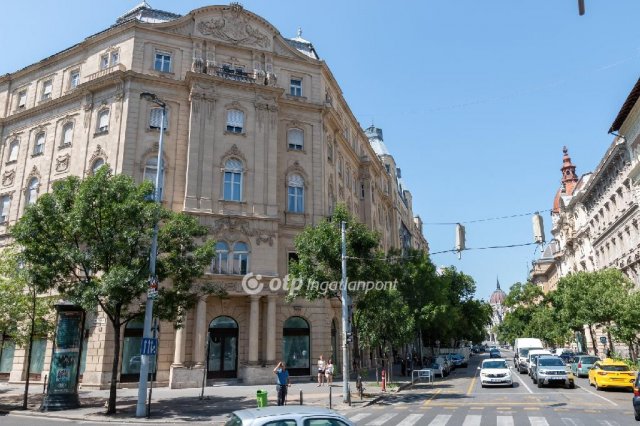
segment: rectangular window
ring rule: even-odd
[[[22,90],[24,91],[20,91],[18,95],[18,108],[20,109],[24,109],[26,106],[27,93],[26,90]]]
[[[6,195],[1,198],[0,224],[1,223],[7,222],[9,215],[11,199],[10,196]]]
[[[161,121],[162,123],[162,118],[163,108],[152,108],[150,112],[149,129],[160,129]],[[168,127],[168,110],[165,109],[164,126],[165,131]]]
[[[104,132],[108,131],[109,123],[109,112],[107,111],[103,111],[99,113],[98,124],[98,131],[100,132]]]
[[[111,56],[110,66],[114,66],[118,64],[119,62],[119,51],[113,51],[110,56]]]
[[[34,148],[34,155],[39,155],[44,153],[44,150],[45,138],[44,134],[41,134],[36,137],[36,140]]]
[[[301,79],[291,79],[290,82],[290,95],[299,97],[302,96],[302,83]]]
[[[71,145],[72,141],[73,131],[73,126],[72,124],[68,124],[63,127],[63,140],[62,145],[64,146]]]
[[[303,213],[304,211],[304,204],[303,187],[298,187],[288,186],[288,212]]]
[[[241,201],[241,173],[227,171],[224,174],[224,192],[223,196],[224,200],[231,201]]]
[[[155,57],[154,70],[167,73],[171,72],[171,54],[164,52],[156,52]]]
[[[48,80],[43,83],[43,90],[42,99],[51,99],[52,93],[52,80]]]
[[[100,56],[100,68],[101,70],[105,69],[109,67],[109,55],[105,54],[104,54]]]
[[[80,74],[78,70],[75,70],[70,73],[70,77],[69,86],[72,89],[76,88],[79,84],[80,78]]]
[[[227,131],[234,133],[242,133],[243,130],[244,114],[241,110],[227,110]]]

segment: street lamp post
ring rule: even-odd
[[[143,334],[143,338],[148,339],[152,337],[152,326],[154,294],[157,289],[158,282],[156,274],[157,247],[158,241],[158,220],[156,220],[153,232],[149,264],[150,275],[149,280],[149,289],[148,296],[146,301]],[[163,141],[166,112],[166,103],[160,99],[154,94],[145,92],[140,94],[140,98],[154,103],[162,108],[159,142],[157,160],[157,164],[155,184],[155,195],[154,200],[157,204],[161,204],[162,197],[163,177],[163,165],[162,161]],[[146,399],[147,389],[147,383],[149,372],[150,363],[152,356],[148,354],[141,354],[140,376],[136,412],[136,417],[142,417],[147,415]]]

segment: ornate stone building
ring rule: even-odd
[[[305,227],[331,215],[336,203],[344,203],[360,220],[381,233],[384,248],[401,247],[427,248],[420,219],[413,216],[411,195],[402,182],[399,169],[384,146],[380,128],[363,131],[343,97],[337,81],[312,44],[300,36],[285,39],[269,22],[237,5],[202,7],[183,16],[152,9],[145,2],[118,19],[115,25],[41,61],[0,78],[0,196],[2,200],[1,241],[9,244],[7,229],[40,194],[49,191],[53,182],[70,175],[87,176],[106,163],[116,172],[133,176],[137,181],[156,178],[159,128],[165,128],[163,203],[169,208],[195,215],[217,241],[216,256],[200,281],[224,284],[229,298],[205,298],[189,313],[185,327],[177,331],[168,322],[160,325],[157,381],[175,387],[199,386],[205,374],[209,379],[242,379],[245,383],[272,382],[271,368],[278,359],[286,361],[293,375],[310,376],[313,360],[323,353],[339,362],[340,311],[339,300],[285,302],[282,293],[264,288],[252,296],[243,291],[242,277],[262,275],[262,282],[286,275],[289,260],[295,257],[293,238]],[[98,312],[87,322],[82,370],[82,386],[105,388],[110,379],[112,341],[123,339],[120,383],[137,382],[142,325],[130,323],[120,336],[113,336],[105,317]],[[0,357],[0,376],[19,383],[29,374],[39,381],[47,374],[51,342],[38,339],[31,354],[13,345],[9,336],[5,336]],[[167,104],[168,115],[163,123],[158,106],[140,98],[141,93],[152,92]],[[33,360],[31,372],[25,371],[27,355]]]
[[[498,343],[496,329],[496,327],[502,324],[506,308],[504,304],[507,295],[500,287],[499,281],[497,278],[496,289],[492,294],[489,300],[489,303],[492,309],[492,313],[491,324],[487,328],[488,341],[494,343]]]

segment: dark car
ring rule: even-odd
[[[634,395],[632,400],[633,404],[634,412],[634,416],[636,421],[640,421],[640,375],[638,375],[634,383],[633,390]]]
[[[496,348],[490,350],[489,355],[490,358],[501,358],[500,350]]]

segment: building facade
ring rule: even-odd
[[[40,194],[50,191],[52,183],[69,175],[87,176],[107,163],[114,172],[154,181],[157,173],[164,173],[163,203],[166,207],[196,216],[217,242],[216,255],[198,283],[214,282],[226,288],[228,298],[202,298],[178,331],[170,323],[160,323],[157,380],[174,388],[200,386],[203,376],[213,380],[241,379],[246,383],[272,382],[271,370],[278,359],[286,361],[293,375],[309,376],[319,354],[340,361],[340,300],[285,302],[283,292],[270,291],[268,285],[253,295],[243,290],[243,278],[261,276],[264,283],[286,276],[289,260],[295,258],[294,238],[305,226],[313,225],[331,215],[337,203],[343,203],[359,220],[381,233],[383,249],[411,247],[428,250],[420,218],[413,215],[411,193],[404,187],[398,166],[384,146],[381,129],[361,129],[328,66],[321,60],[312,44],[300,36],[285,39],[269,22],[238,5],[202,7],[183,16],[153,9],[143,2],[108,28],[55,55],[0,78],[0,196],[2,200],[1,243],[10,244],[8,229]],[[109,382],[114,338],[123,340],[119,382],[138,382],[142,323],[130,323],[120,336],[114,336],[105,316],[97,312],[87,320],[81,386],[106,388]],[[37,382],[47,374],[51,342],[39,338],[30,354],[12,344],[10,336],[5,336],[0,357],[0,377],[19,383],[30,373]],[[139,96],[148,91],[167,103],[167,116],[163,123],[161,109]],[[164,127],[164,171],[157,168],[159,130]],[[32,371],[25,371],[26,357],[32,358]]]
[[[487,341],[494,343],[498,343],[497,332],[497,328],[503,321],[506,310],[504,303],[507,295],[501,288],[497,278],[496,288],[490,297],[489,301],[492,311],[491,324],[487,326]]]

